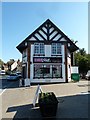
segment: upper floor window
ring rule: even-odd
[[[52,54],[61,54],[61,44],[59,43],[52,43]]]
[[[44,43],[35,43],[34,46],[34,54],[44,54]]]

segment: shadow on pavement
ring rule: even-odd
[[[66,119],[72,118],[70,119],[84,118],[84,120],[88,118],[88,117],[90,118],[89,114],[88,113],[89,108],[88,108],[89,106],[87,105],[90,105],[90,100],[89,102],[90,95],[88,94],[82,94],[80,95],[67,96],[61,97],[57,97],[58,101],[59,101],[58,105],[57,114],[55,118],[51,117],[53,118],[43,118],[41,115],[39,107],[37,107],[33,108],[32,104],[25,105],[13,107],[9,107],[6,112],[7,112],[7,113],[16,111],[16,113],[13,119],[14,120],[19,119],[17,118],[22,119],[33,120],[33,119],[37,120],[38,118],[39,120],[46,119],[51,119],[58,120],[60,118],[68,118]]]
[[[16,80],[11,80],[3,79],[1,80],[0,78],[0,89],[7,89],[5,88],[9,89],[14,88],[19,88],[20,86],[20,79]],[[22,85],[23,87],[25,86],[23,85]]]

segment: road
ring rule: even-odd
[[[6,79],[0,79],[0,95],[3,91],[3,90],[11,88],[15,88],[19,87],[19,81],[9,81]]]

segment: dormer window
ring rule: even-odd
[[[44,43],[35,43],[34,46],[34,54],[45,54],[44,45]]]
[[[61,54],[61,44],[59,43],[52,43],[52,55],[57,55]]]

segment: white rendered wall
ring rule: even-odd
[[[24,58],[22,53],[22,61],[23,63],[27,63],[27,48],[25,53],[26,55]],[[23,51],[23,53],[24,53],[24,52]]]
[[[24,58],[22,53],[22,59],[23,67],[25,65],[26,66],[27,64],[27,73],[26,71],[27,75],[26,73],[26,79],[28,75],[28,67],[27,54],[27,48],[25,53],[26,55]]]
[[[45,45],[45,57],[51,57],[51,45]]]
[[[30,56],[31,54],[31,60],[30,60],[32,64],[30,64],[30,82],[33,81],[33,58],[34,50],[34,46],[35,45],[31,44],[31,51]]]
[[[63,82],[67,81],[66,80],[65,69],[65,49],[63,44],[62,46],[62,72]]]
[[[35,79],[30,82],[33,83],[40,83],[38,82],[43,83],[53,83],[60,82],[64,82],[63,79],[59,78],[53,78],[55,79],[49,78],[45,79]]]
[[[68,49],[67,63],[68,76],[68,81],[71,81],[71,55]],[[69,68],[69,66],[70,66],[70,67]]]

